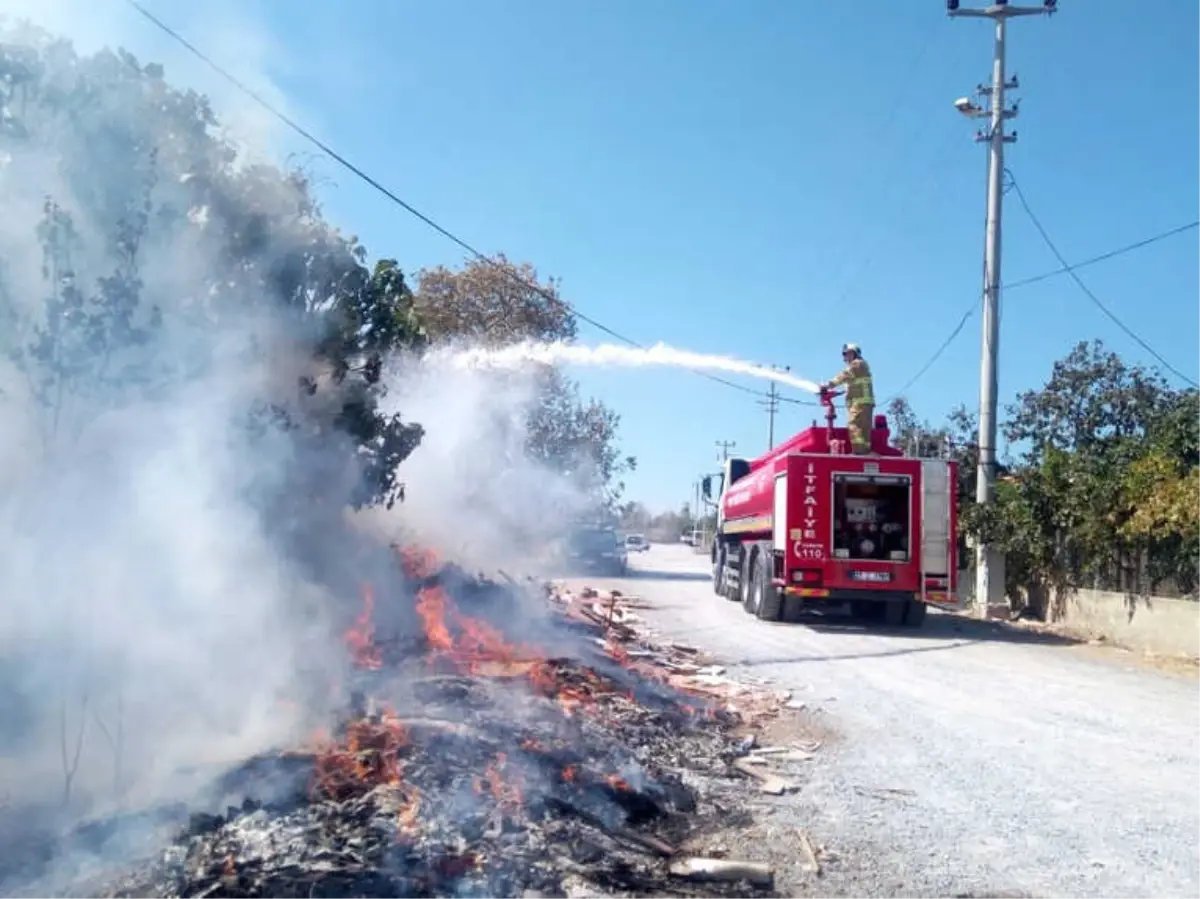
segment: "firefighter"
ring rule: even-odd
[[[824,390],[845,384],[845,401],[847,406],[849,432],[853,453],[861,455],[870,454],[870,437],[874,408],[873,382],[869,366],[863,358],[860,348],[856,344],[848,343],[842,346],[842,356],[846,367],[835,377],[821,386]]]

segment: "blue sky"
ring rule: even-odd
[[[887,397],[916,373],[979,296],[983,237],[985,152],[950,104],[990,76],[991,27],[982,21],[947,19],[941,0],[744,0],[608,0],[592,3],[545,0],[343,0],[331,3],[254,1],[237,6],[269,38],[268,75],[294,115],[398,194],[487,253],[501,251],[562,279],[564,296],[582,311],[635,339],[789,366],[802,377],[820,381],[837,371],[841,342],[858,341],[874,369],[877,392]],[[1198,218],[1197,3],[1178,0],[1142,5],[1112,0],[1062,0],[1057,16],[1019,20],[1010,27],[1009,66],[1022,80],[1019,137],[1006,162],[1067,259],[1079,260]],[[689,498],[693,480],[715,465],[717,439],[735,440],[739,454],[766,449],[767,415],[752,397],[680,371],[577,371],[584,389],[620,411],[624,447],[640,459],[628,495],[661,509]],[[1194,376],[1199,367],[1196,230],[1082,271],[1096,294],[1176,367]],[[1044,382],[1052,363],[1080,340],[1099,337],[1134,361],[1153,361],[1099,312],[1067,277],[1059,277],[1009,293],[1002,313],[1001,399]],[[316,163],[327,213],[379,254],[396,256],[407,269],[461,262],[463,252],[331,163]],[[936,421],[957,403],[978,403],[979,314],[908,394],[920,414]],[[1005,216],[1004,275],[1010,282],[1057,266],[1011,193]],[[161,59],[168,45],[147,23],[121,32],[135,54]],[[237,70],[237,41],[192,34],[213,56]],[[808,423],[815,411],[784,405],[775,432],[784,437]],[[150,8],[187,31],[186,7],[176,0],[146,1]],[[606,339],[584,326],[588,343]]]

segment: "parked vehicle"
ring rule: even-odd
[[[889,625],[921,626],[929,603],[946,603],[955,595],[958,571],[955,504],[956,464],[950,460],[909,457],[890,444],[886,416],[874,416],[870,455],[851,455],[847,429],[834,426],[833,392],[824,391],[820,399],[826,407],[826,427],[812,426],[757,459],[728,458],[720,475],[717,534],[712,546],[713,586],[717,594],[742,603],[748,612],[766,620],[794,619],[802,608],[848,603],[855,614],[879,613]],[[712,479],[704,478],[704,496],[713,497]]]
[[[627,552],[644,552],[649,550],[650,545],[644,535],[640,534],[628,534],[625,539],[625,548]]]
[[[569,536],[567,549],[568,561],[571,567],[584,572],[606,574],[612,576],[619,576],[626,573],[628,559],[624,542],[612,527],[581,527],[574,530]]]

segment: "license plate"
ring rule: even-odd
[[[860,581],[875,582],[886,582],[890,581],[891,576],[889,572],[862,571],[851,571],[850,575],[852,579]]]

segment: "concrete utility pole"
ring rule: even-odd
[[[950,17],[991,19],[995,29],[992,78],[990,86],[978,85],[976,95],[987,98],[983,107],[966,96],[955,101],[955,109],[970,119],[990,119],[988,128],[977,131],[976,141],[989,144],[989,153],[980,382],[980,400],[976,499],[982,506],[993,502],[996,467],[999,320],[1001,273],[1001,228],[1005,143],[1016,143],[1017,133],[1005,134],[1005,121],[1016,117],[1019,102],[1005,107],[1005,90],[1019,88],[1017,77],[1005,80],[1007,20],[1017,17],[1054,14],[1058,0],[1045,0],[1042,6],[1014,6],[1003,0],[981,9],[960,8],[960,0],[947,0],[947,10]],[[980,544],[976,548],[976,575],[975,612],[978,617],[988,617],[989,607],[1006,605],[1004,586],[1004,559],[991,545]]]
[[[729,450],[736,446],[736,442],[719,440],[720,441],[715,441],[716,446],[720,448],[721,452],[720,460],[723,464],[729,457]]]
[[[767,399],[756,401],[767,409],[769,421],[769,441],[768,450],[772,449],[774,444],[774,432],[775,416],[779,407],[779,396],[777,383],[773,379],[770,383]],[[779,366],[771,365],[772,369],[778,371],[790,371],[790,366]]]

